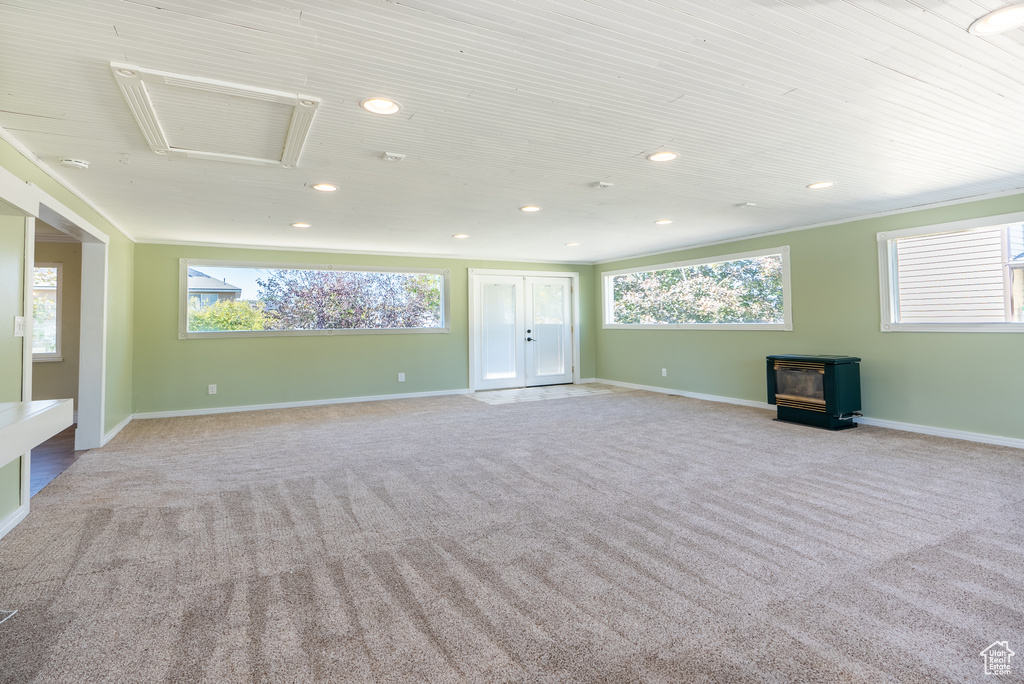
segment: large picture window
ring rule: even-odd
[[[879,244],[882,304],[882,331],[1024,331],[1024,216],[1013,222],[975,221],[879,234]]]
[[[788,246],[767,250],[604,273],[604,328],[693,329],[737,329],[792,330],[789,277]]]
[[[180,287],[181,291],[180,337],[383,333],[447,332],[447,271],[439,269],[368,269],[325,266],[258,264],[186,260],[181,261]]]

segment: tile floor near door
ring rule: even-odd
[[[74,451],[74,441],[76,425],[68,428],[31,450],[31,469],[30,496],[34,496],[80,457],[85,451]]]

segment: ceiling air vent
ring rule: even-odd
[[[110,66],[123,95],[150,147],[156,154],[258,165],[279,165],[287,169],[296,166],[320,100],[309,96],[147,69],[112,61]]]

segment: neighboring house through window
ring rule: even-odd
[[[188,292],[191,306],[202,308],[212,305],[221,300],[235,300],[241,295],[241,288],[210,276],[194,268],[188,268]]]
[[[181,260],[182,302],[179,337],[292,335],[447,332],[448,271],[444,269],[388,268],[346,268],[329,265],[291,265],[231,262],[195,262]]]
[[[935,226],[879,234],[883,331],[1024,331],[1024,221],[1002,222],[985,225],[983,220],[950,226]]]

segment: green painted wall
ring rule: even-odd
[[[581,279],[581,357],[581,377],[593,377],[595,366],[592,313],[594,309],[592,266],[482,262],[437,258],[392,257],[139,244],[135,249],[135,265],[140,276],[135,280],[134,361],[135,412],[153,412],[459,389],[468,387],[468,267],[580,272]],[[270,337],[178,340],[179,266],[179,258],[262,262],[450,268],[450,333]],[[218,384],[218,395],[207,394],[208,384]],[[397,382],[397,373],[406,372],[406,383]]]
[[[50,399],[73,398],[77,410],[79,359],[79,346],[81,287],[81,243],[35,242],[35,263],[62,263],[61,330],[61,362],[37,362],[33,364],[32,383],[32,399]]]
[[[19,217],[0,216],[0,402],[13,402],[21,400],[23,355],[23,338],[14,336],[13,324],[14,316],[23,315],[24,243],[25,220]],[[17,458],[0,469],[0,525],[12,513],[19,508],[21,500],[21,459]]]
[[[862,357],[863,414],[875,418],[1024,439],[1024,421],[1020,421],[1019,383],[1024,374],[1024,356],[1020,352],[1023,336],[1011,333],[881,333],[880,328],[880,303],[876,233],[977,217],[1024,211],[1024,194],[759,238],[600,265],[595,268],[595,288],[599,291],[603,271],[734,253],[783,245],[790,245],[794,331],[788,332],[677,330],[597,330],[597,375],[601,378],[763,402],[766,398],[764,356],[777,353],[842,354]],[[600,296],[593,314],[600,327]],[[668,378],[661,377],[661,368],[668,368]]]
[[[14,336],[14,317],[23,315],[24,240],[25,220],[19,217],[0,216],[0,402],[21,401],[21,392],[23,355],[23,338]]]
[[[92,208],[5,141],[0,140],[0,165],[24,181],[34,183],[109,236],[108,281],[108,319],[107,324],[105,428],[109,431],[132,414],[132,353],[133,277],[134,243]]]

